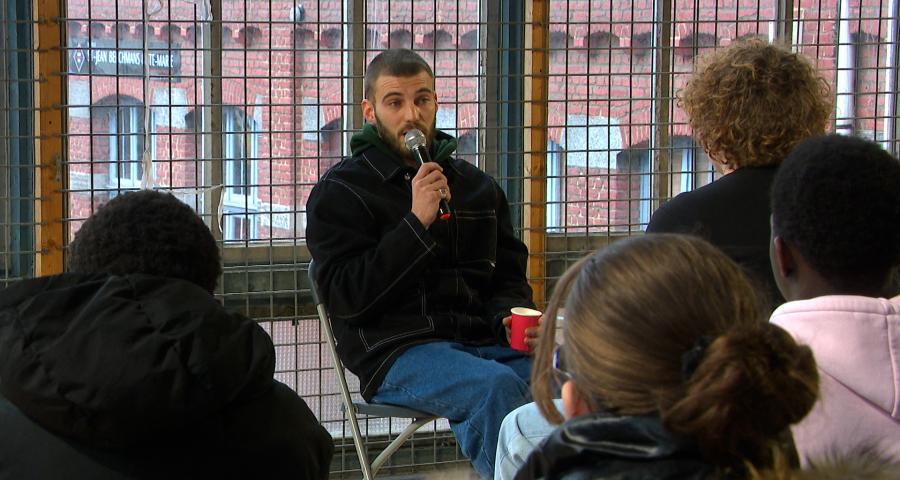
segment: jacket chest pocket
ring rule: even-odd
[[[497,235],[497,218],[495,210],[455,210],[456,227],[454,242],[455,255],[460,265],[475,264],[484,264],[487,268],[492,269],[496,263]]]

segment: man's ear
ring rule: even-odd
[[[773,239],[775,267],[777,269],[777,273],[783,278],[789,278],[795,271],[797,267],[796,259],[794,257],[792,249],[783,237],[775,236]]]
[[[592,410],[589,403],[578,389],[574,381],[570,380],[563,384],[561,394],[564,412],[567,418],[570,418],[590,413]]]
[[[363,116],[366,121],[371,124],[375,124],[376,122],[374,105],[367,99],[363,99],[361,103],[362,110]]]

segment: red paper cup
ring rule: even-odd
[[[516,307],[511,309],[511,321],[510,344],[511,348],[522,351],[530,351],[530,347],[525,342],[525,329],[538,325],[542,312],[533,309],[522,307]]]

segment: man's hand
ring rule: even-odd
[[[427,230],[437,217],[439,203],[442,198],[449,202],[451,197],[447,179],[443,174],[441,166],[434,162],[426,162],[420,166],[418,171],[411,182],[412,194],[412,204],[411,211]]]
[[[529,348],[528,352],[524,352],[532,355],[539,342],[540,334],[540,325],[542,324],[543,316],[541,316],[538,321],[538,325],[534,327],[525,328],[525,343]],[[502,319],[502,323],[505,328],[507,341],[509,344],[511,332],[511,316],[508,316]]]

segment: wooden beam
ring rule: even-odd
[[[657,106],[655,113],[655,119],[656,123],[653,141],[651,147],[655,153],[655,166],[651,166],[651,170],[656,172],[655,190],[656,194],[651,204],[654,211],[666,200],[670,197],[669,187],[671,162],[669,151],[670,142],[671,108],[670,94],[672,82],[672,39],[673,9],[672,0],[661,0],[660,4],[661,20],[657,27],[656,78],[654,96]]]
[[[549,35],[549,0],[530,0],[526,5],[525,71],[524,86],[525,127],[524,204],[524,240],[529,249],[528,268],[528,278],[534,293],[534,300],[539,305],[544,304],[546,297],[545,238],[546,232],[546,173],[548,109]]]
[[[62,70],[66,64],[64,54],[62,28],[58,21],[63,15],[59,0],[34,0],[33,6],[35,50],[34,59],[34,76],[37,80],[35,90],[35,157],[38,163],[35,188],[36,196],[36,243],[38,249],[35,261],[35,275],[40,276],[62,273],[64,268],[63,249],[65,244],[63,223],[65,199],[63,194],[64,162],[65,155],[63,138],[64,126],[64,78]]]
[[[209,50],[208,62],[204,61],[204,68],[208,68],[208,83],[204,86],[208,88],[208,102],[204,109],[204,130],[209,137],[207,162],[209,185],[224,185],[224,139],[222,134],[223,116],[223,80],[222,76],[223,68],[223,49],[222,0],[213,0],[209,3],[211,20],[209,24],[208,46]],[[225,189],[224,188],[210,188],[206,190],[206,201],[209,211],[213,213],[209,225],[215,239],[220,242],[224,237],[224,221],[219,208],[222,203]]]

